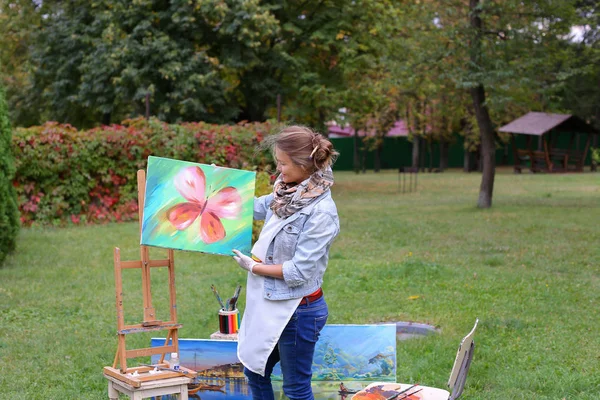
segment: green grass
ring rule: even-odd
[[[458,172],[419,175],[419,192],[405,195],[398,192],[398,175],[392,171],[379,174],[337,173],[334,194],[341,218],[341,234],[332,248],[324,289],[330,308],[330,323],[367,323],[383,321],[419,321],[440,327],[440,334],[398,343],[398,381],[444,387],[460,340],[480,317],[475,354],[463,399],[600,399],[600,271],[600,174],[538,175],[514,175],[505,169],[496,176],[493,208],[485,211],[475,208],[481,175]],[[116,320],[112,248],[120,246],[125,260],[139,258],[137,223],[57,229],[22,229],[16,251],[0,270],[0,399],[107,399],[102,367],[112,364],[116,347]],[[191,253],[175,252],[179,319],[183,324],[181,338],[205,338],[218,329],[217,306],[209,287],[213,282],[225,297],[231,294],[238,283],[246,284],[243,271],[230,258]],[[141,283],[138,271],[126,271],[125,285],[127,323],[141,322]],[[160,319],[166,319],[165,273],[153,268],[153,297]],[[133,335],[128,341],[132,347],[146,347],[152,335]]]

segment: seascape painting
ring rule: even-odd
[[[141,245],[225,255],[232,255],[232,250],[237,249],[246,254],[250,252],[251,245],[255,180],[254,172],[150,156],[148,162],[141,240]]]
[[[313,380],[328,381],[349,381],[353,380],[395,382],[396,372],[396,324],[350,325],[331,324],[324,327],[316,346],[313,367]],[[237,341],[205,339],[179,339],[180,365],[199,372],[199,376],[207,378],[244,378],[243,367],[237,357]],[[154,338],[150,341],[152,347],[164,345],[164,339]],[[275,367],[273,379],[281,380],[281,372],[278,366]],[[153,356],[152,362],[157,362],[160,356]]]

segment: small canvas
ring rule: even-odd
[[[141,239],[141,245],[225,255],[232,255],[232,250],[236,249],[248,254],[251,247],[255,177],[254,172],[150,156],[148,162]]]

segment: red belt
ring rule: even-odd
[[[319,299],[323,296],[323,292],[321,288],[319,288],[314,292],[307,296],[303,297],[299,305],[303,305],[311,303]]]

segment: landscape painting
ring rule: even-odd
[[[244,253],[249,253],[251,247],[254,193],[255,189],[255,172],[234,169],[150,156],[148,162],[145,197],[141,237],[141,245],[225,255],[232,255],[232,250],[237,249]]]
[[[350,325],[331,324],[324,327],[316,347],[313,365],[313,380],[332,381],[349,381],[353,380],[394,382],[396,377],[396,324]],[[215,378],[244,378],[243,367],[237,357],[237,341],[203,339],[179,339],[180,361],[182,366],[199,372],[199,376]],[[154,338],[150,341],[152,347],[164,345],[164,339]],[[277,365],[273,373],[273,379],[281,379],[281,371]],[[157,362],[160,356],[154,356],[152,362]]]
[[[337,325],[333,324],[325,326],[320,335],[315,351],[313,363],[313,380],[320,381],[384,381],[394,382],[396,378],[396,324],[350,325]],[[281,371],[278,364],[274,370],[275,379],[281,378]]]
[[[313,368],[313,392],[317,400],[342,400],[373,382],[396,382],[396,324],[350,325],[341,325],[331,324],[324,327],[316,347]],[[252,398],[243,372],[244,368],[237,358],[237,341],[202,339],[179,339],[180,362],[182,366],[199,372],[195,383],[203,389],[189,398],[199,397],[204,400],[244,400]],[[282,377],[280,369],[277,365],[272,376],[276,399],[282,396]],[[151,347],[164,346],[165,338],[151,338]],[[151,361],[156,364],[161,356],[154,355]]]

